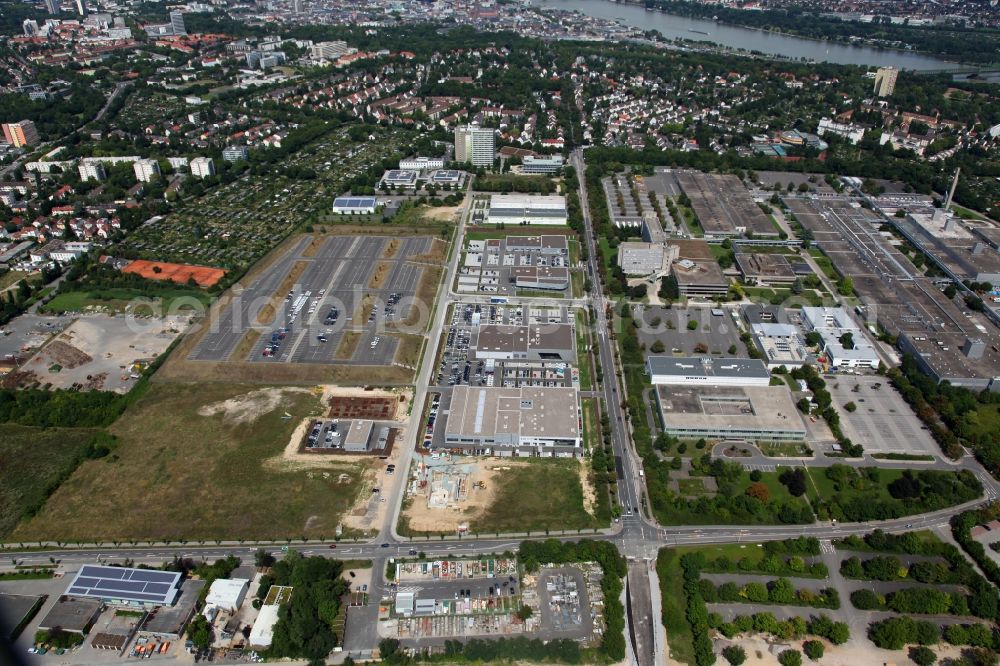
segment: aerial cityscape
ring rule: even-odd
[[[933,666],[1000,666],[1000,7],[995,0],[198,0],[0,0],[0,666],[99,666],[117,664],[582,664],[634,666]]]

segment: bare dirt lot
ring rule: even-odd
[[[134,381],[131,377],[136,363],[151,360],[163,353],[188,325],[187,317],[160,319],[135,318],[130,316],[90,315],[80,318],[38,351],[22,368],[33,380],[59,388],[81,386],[87,389],[126,392]]]
[[[407,497],[406,507],[401,517],[401,533],[448,533],[463,528],[475,533],[539,531],[545,529],[581,529],[601,526],[590,511],[593,505],[593,492],[587,480],[589,469],[584,461],[573,459],[523,458],[519,459],[440,455],[437,459],[425,454],[415,461],[417,492]]]

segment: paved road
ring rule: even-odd
[[[580,201],[584,224],[584,235],[589,248],[587,266],[595,286],[589,303],[593,306],[596,321],[592,322],[594,337],[598,343],[598,356],[597,361],[604,370],[602,383],[600,387],[603,392],[604,408],[608,414],[612,432],[611,438],[614,454],[619,464],[619,496],[623,509],[622,523],[626,534],[643,539],[647,538],[647,530],[656,528],[641,515],[646,502],[641,501],[643,489],[641,484],[624,413],[621,406],[621,393],[613,342],[610,332],[612,323],[608,321],[606,314],[607,307],[597,263],[598,251],[586,194],[585,167],[582,151],[578,149],[572,153],[570,160],[576,170],[579,181]]]

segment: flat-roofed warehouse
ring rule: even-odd
[[[945,381],[974,390],[1000,391],[1000,337],[995,326],[984,326],[968,316],[910,262],[908,258],[876,230],[887,219],[850,202],[789,198],[786,202],[798,221],[815,236],[815,243],[829,257],[840,274],[853,276],[855,293],[860,297],[867,317],[877,317],[877,323],[889,334],[897,336],[900,349],[915,356],[920,368],[937,382]]]
[[[735,262],[744,279],[746,284],[767,286],[782,285],[791,285],[798,277],[787,258],[780,254],[747,253],[737,252],[735,256]]]
[[[691,171],[679,171],[675,173],[678,183],[691,203],[691,207],[708,238],[733,237],[751,234],[756,237],[776,237],[780,234],[771,221],[754,201],[740,179],[733,174],[709,174]]]
[[[745,439],[755,441],[798,441],[806,438],[806,428],[786,386],[685,386],[657,386],[656,397],[664,425],[664,431],[671,436],[688,439]]]
[[[515,226],[524,224],[533,225],[567,225],[568,217],[565,196],[559,195],[493,194],[490,198],[490,206],[487,219],[488,224],[500,224]]]
[[[336,214],[373,214],[377,208],[377,201],[376,197],[337,197],[333,203],[332,212]]]
[[[514,325],[482,324],[475,330],[471,347],[474,348],[470,355],[476,360],[511,360],[545,362],[561,362],[573,363],[577,360],[574,348],[575,336],[573,324],[564,323],[546,324]]]
[[[770,375],[763,361],[756,359],[745,359],[702,357],[677,357],[665,355],[649,355],[646,362],[652,385],[718,385],[741,386],[767,386],[770,381]]]
[[[181,579],[181,573],[154,570],[94,565],[87,564],[82,566],[66,591],[66,595],[71,596],[97,599],[105,603],[119,605],[133,605],[147,607],[172,604],[177,596]]]
[[[577,389],[566,387],[484,387],[454,386],[445,428],[444,448],[460,450],[469,454],[504,456],[576,457],[583,454]]]
[[[89,631],[100,614],[102,603],[96,599],[68,597],[64,596],[59,598],[39,624],[38,628],[47,632],[57,628],[65,632],[86,635]]]

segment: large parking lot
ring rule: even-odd
[[[883,376],[839,374],[826,376],[827,386],[831,393],[834,405],[840,416],[840,423],[845,435],[853,441],[864,446],[866,453],[902,453],[914,455],[938,455],[940,450],[930,434],[900,395]],[[843,406],[853,401],[857,410],[850,414]]]
[[[374,236],[304,237],[245,289],[222,313],[189,355],[189,359],[203,361],[242,361],[261,363],[392,365],[400,342],[397,333],[412,325],[415,331],[425,324],[419,320],[428,310],[417,303],[417,293],[427,277],[437,282],[424,265],[412,261],[430,252],[434,239],[424,236],[396,239]],[[251,347],[240,346],[248,329],[261,333]]]

